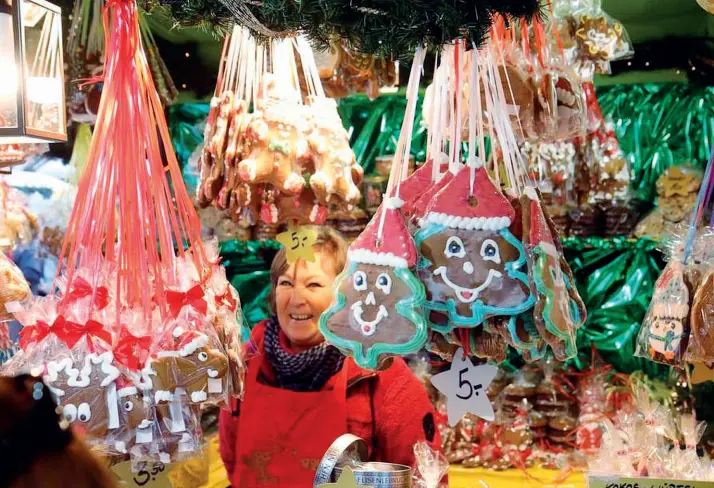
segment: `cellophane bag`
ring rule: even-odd
[[[685,267],[680,259],[675,258],[670,260],[656,282],[650,306],[644,319],[638,336],[635,354],[662,363],[672,365],[679,365],[683,359],[689,339],[690,329],[689,316],[692,293],[685,272]]]
[[[622,23],[607,14],[602,8],[602,0],[588,0],[583,2],[582,8],[573,13],[573,20],[575,27],[575,36],[579,51],[579,55],[582,60],[593,64],[596,72],[610,74],[610,62],[630,58],[634,53],[632,43],[628,34]]]
[[[4,254],[0,253],[0,322],[12,320],[13,316],[12,314],[21,310],[23,305],[32,295],[32,293],[28,284],[19,268],[9,259]]]
[[[433,449],[425,442],[420,442],[414,445],[414,451],[416,466],[414,473],[414,485],[420,488],[438,488],[442,479],[449,470],[449,464],[446,460],[443,454]]]

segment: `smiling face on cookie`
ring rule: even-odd
[[[519,306],[527,300],[529,294],[524,282],[510,277],[507,271],[507,263],[518,261],[520,257],[519,250],[505,239],[500,233],[487,230],[468,231],[447,228],[425,239],[420,246],[421,255],[429,264],[420,268],[419,275],[426,287],[428,301],[442,303],[452,300],[460,317],[467,318],[473,315],[471,308],[477,303],[502,308],[509,308]]]
[[[411,296],[411,292],[407,286],[391,267],[385,266],[352,263],[350,267],[353,271],[345,277],[340,286],[340,292],[345,295],[346,305],[328,322],[328,328],[335,334],[347,340],[361,342],[367,350],[376,343],[399,344],[408,342],[416,332],[415,324],[398,313],[395,307],[399,301],[407,299]]]

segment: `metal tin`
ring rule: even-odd
[[[412,482],[412,472],[411,468],[405,465],[375,462],[369,462],[356,467],[352,468],[357,484],[361,486],[368,486],[374,488],[411,488]],[[342,467],[335,468],[335,477],[338,479],[342,472]]]
[[[348,460],[360,462],[368,458],[368,446],[364,440],[351,434],[344,434],[334,441],[328,449],[319,464],[317,470],[314,480],[314,488],[322,484],[331,483],[333,479],[332,477],[336,467],[345,464]]]
[[[382,155],[375,158],[375,169],[377,174],[384,177],[389,177],[391,170],[394,155]],[[408,168],[408,174],[410,174],[414,171],[415,167],[415,159],[413,155],[410,155],[409,159]]]
[[[378,209],[382,202],[383,195],[386,191],[388,181],[387,177],[379,176],[370,176],[365,179],[363,186],[363,192],[365,207],[368,213],[373,214]]]

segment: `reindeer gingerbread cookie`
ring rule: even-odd
[[[433,197],[414,239],[420,252],[418,273],[426,288],[426,300],[425,305],[432,328],[443,333],[449,332],[456,327],[477,327],[488,317],[496,315],[517,315],[532,307],[534,303],[525,271],[526,258],[522,244],[508,229],[516,216],[513,207],[493,183],[483,166],[475,169],[474,186],[471,192],[469,168],[465,166]]]
[[[56,361],[49,361],[46,366],[46,373],[43,379],[57,399],[62,409],[64,419],[75,429],[85,433],[90,445],[105,446],[107,434],[120,427],[116,381],[120,375],[120,371],[114,364],[114,357],[110,351],[101,354],[89,353],[75,361],[72,357],[65,357]]]
[[[175,395],[185,394],[191,403],[199,403],[207,401],[209,397],[219,401],[225,393],[228,380],[228,359],[223,351],[218,348],[216,342],[206,334],[199,332],[185,330],[181,327],[176,327],[172,332],[176,346],[176,350],[165,350],[158,352],[155,358],[148,360],[145,369],[151,381],[155,404],[167,403],[174,399]]]
[[[427,336],[427,325],[419,310],[424,299],[423,286],[409,268],[415,267],[417,256],[416,250],[394,198],[389,198],[364,231],[349,248],[347,267],[337,279],[333,305],[321,316],[319,327],[327,341],[354,357],[356,363],[365,368],[376,369],[388,355],[403,355],[417,352],[425,343]],[[380,221],[383,217],[384,236],[379,238]]]
[[[147,454],[154,437],[155,415],[155,410],[151,402],[150,393],[144,392],[134,384],[121,376],[117,382],[117,390],[119,421],[119,427],[115,436],[114,449],[121,454],[131,454],[134,459]]]

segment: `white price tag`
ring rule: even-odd
[[[447,397],[447,404],[448,424],[453,427],[459,422],[465,413],[471,413],[490,422],[496,418],[490,401],[486,393],[488,387],[497,374],[498,368],[492,365],[484,365],[474,366],[470,359],[464,356],[463,349],[459,348],[455,355],[450,369],[431,377],[432,384],[443,394]]]

